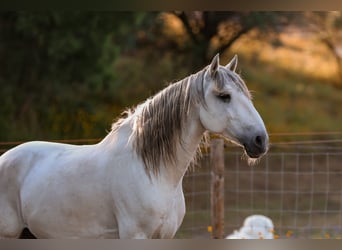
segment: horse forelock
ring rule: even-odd
[[[247,87],[247,86],[240,76],[236,73],[226,69],[224,67],[220,67],[217,74],[216,79],[218,87],[222,89],[224,84],[226,84],[230,82],[234,84],[238,89],[240,91],[250,99],[252,99],[251,93],[250,92]]]
[[[153,173],[158,175],[162,162],[165,165],[171,164],[176,165],[176,152],[179,145],[185,149],[182,139],[182,132],[184,129],[184,125],[188,118],[192,108],[195,104],[204,102],[203,85],[204,70],[192,75],[191,75],[175,83],[171,84],[151,98],[147,99],[144,103],[138,105],[136,109],[125,111],[125,117],[120,119],[112,125],[112,130],[118,130],[127,120],[131,121],[132,133],[130,137],[137,155],[141,158],[148,174]]]

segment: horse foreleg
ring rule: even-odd
[[[126,234],[120,235],[120,239],[148,239],[147,235],[144,233],[143,232],[139,232],[139,233]]]
[[[123,224],[119,224],[119,238],[122,239],[146,239],[151,238],[142,230],[143,229],[136,226],[133,226],[133,223],[128,226],[128,225],[121,223]]]

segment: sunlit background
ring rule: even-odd
[[[238,227],[249,213],[264,213],[272,217],[280,236],[285,238],[292,232],[288,238],[339,238],[342,234],[342,201],[340,164],[342,144],[342,13],[338,11],[330,12],[162,12],[0,12],[0,147],[1,153],[22,142],[30,140],[52,140],[74,143],[94,143],[104,137],[110,129],[111,124],[126,108],[137,105],[169,84],[205,67],[216,54],[220,53],[221,64],[225,64],[237,53],[239,60],[238,71],[252,92],[254,104],[261,115],[270,134],[271,146],[269,156],[261,161],[257,168],[251,168],[240,161],[241,150],[227,146],[226,167],[226,227],[227,233]],[[182,238],[210,237],[210,220],[208,183],[210,175],[205,167],[188,174],[184,181],[187,205],[187,214],[181,228],[175,237]],[[203,159],[203,166],[208,164],[206,154]]]
[[[255,105],[264,119],[270,133],[289,132],[340,131],[342,119],[341,104],[342,51],[341,32],[342,17],[341,12],[104,12],[1,12],[0,17],[0,101],[0,141],[39,139],[56,139],[103,138],[113,121],[126,107],[136,105],[168,84],[198,70],[207,65],[216,53],[220,53],[221,63],[226,63],[236,53],[239,57],[238,70],[253,93]]]

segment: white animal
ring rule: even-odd
[[[17,238],[23,229],[28,228],[37,238],[172,238],[181,224],[185,213],[185,204],[182,183],[183,177],[194,158],[203,135],[207,131],[218,133],[243,147],[249,158],[255,160],[265,154],[268,148],[268,135],[261,117],[254,106],[249,92],[244,82],[235,71],[237,62],[237,56],[225,66],[220,66],[218,54],[209,65],[198,72],[170,85],[132,110],[126,112],[126,116],[113,124],[111,132],[98,144],[77,146],[68,144],[35,141],[22,144],[4,153],[0,158],[0,238]]]
[[[235,230],[234,232],[226,237],[226,239],[274,239],[274,227],[273,223],[271,219],[263,215],[253,215],[246,218],[243,225],[239,230]]]

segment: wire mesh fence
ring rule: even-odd
[[[299,140],[297,135],[289,135],[293,136],[291,141],[280,143],[274,143],[267,154],[254,166],[249,166],[242,156],[242,149],[228,145],[225,150],[225,187],[224,191],[225,199],[225,229],[225,236],[241,227],[244,219],[248,216],[254,214],[262,214],[272,218],[275,228],[275,235],[280,238],[342,238],[342,140],[334,138],[330,139],[325,137],[318,140]],[[211,238],[211,219],[210,192],[211,170],[209,154],[205,153],[196,167],[186,173],[183,182],[184,193],[186,202],[186,214],[182,224],[175,237],[180,238]],[[15,146],[22,142],[0,142],[0,154]],[[58,141],[69,143],[80,144],[93,143],[99,141],[98,139]]]
[[[262,214],[271,218],[274,224],[276,238],[342,238],[342,153],[340,140],[320,140],[320,143],[281,143],[273,145],[269,152],[254,166],[249,166],[246,161],[242,159],[241,149],[231,147],[225,150],[225,234],[227,235],[240,228],[245,218],[253,214]],[[201,167],[186,175],[184,179],[184,188],[187,205],[187,212],[183,224],[175,237],[184,238],[210,237],[210,170],[208,155],[205,155],[200,163]]]

